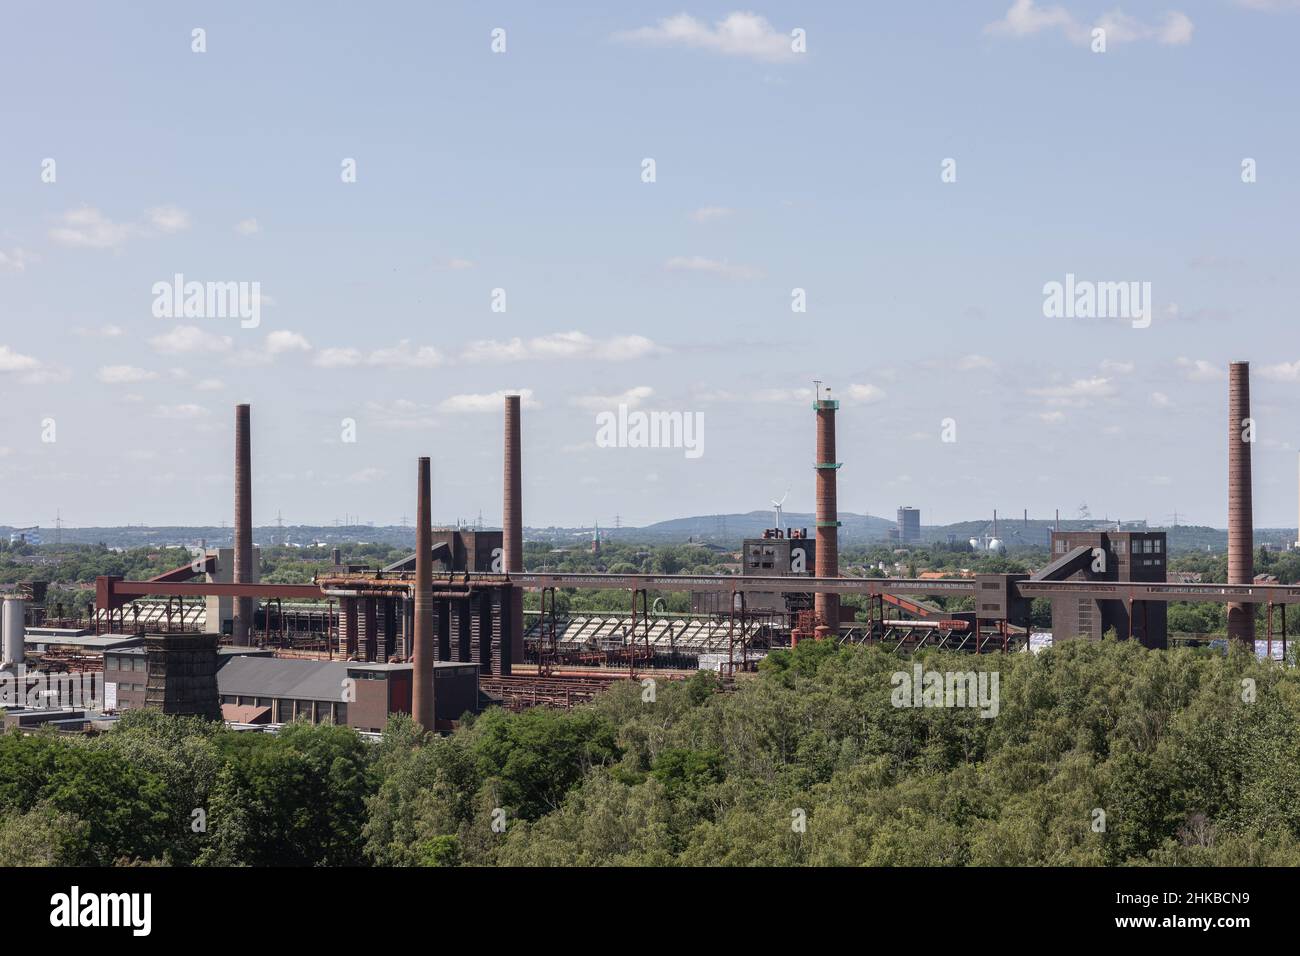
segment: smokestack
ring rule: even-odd
[[[523,555],[520,404],[520,395],[506,395],[505,400],[504,435],[503,523],[504,569],[508,575],[524,571]],[[510,592],[510,615],[511,661],[521,661],[523,657],[523,594],[519,587],[511,587]]]
[[[252,519],[251,484],[250,404],[238,404],[235,409],[235,473],[234,538],[233,542],[234,562],[232,579],[234,583],[248,583],[252,581]],[[253,598],[236,597],[234,601],[233,624],[233,644],[241,646],[249,645],[253,622]]]
[[[431,732],[434,728],[435,706],[434,702],[432,560],[430,460],[427,456],[418,459],[417,494],[416,565],[414,616],[412,714],[416,724]]]
[[[1250,418],[1249,362],[1232,362],[1229,367],[1228,492],[1228,584],[1248,585],[1253,583],[1253,528],[1251,446],[1254,437],[1252,424],[1246,421]],[[1255,633],[1254,608],[1249,604],[1229,604],[1227,608],[1227,629],[1229,638],[1247,643],[1253,651]]]
[[[841,466],[835,459],[835,413],[839,402],[819,396],[814,403],[817,430],[816,437],[816,511],[815,572],[818,577],[839,577],[838,562],[837,471]],[[839,595],[834,593],[816,593],[814,607],[816,617],[832,629],[832,636],[838,635],[839,622]]]

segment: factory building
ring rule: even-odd
[[[1166,536],[1164,532],[1086,531],[1052,532],[1051,544],[1052,562],[1031,577],[1032,581],[1115,581],[1166,582]],[[1167,644],[1167,604],[1157,601],[1104,600],[1062,594],[1051,597],[1053,634],[1057,638],[1081,637],[1099,641],[1112,627],[1121,639],[1136,639],[1149,648],[1165,648]]]
[[[268,724],[304,720],[314,723],[331,722],[369,732],[382,732],[390,713],[412,713],[412,665],[319,660],[274,658],[271,651],[230,646],[219,649],[216,661],[216,695],[223,719],[242,724]],[[124,711],[149,706],[147,686],[165,683],[150,673],[148,649],[138,645],[105,652],[103,681],[106,710]],[[473,664],[437,662],[434,667],[436,719],[441,727],[448,728],[465,713],[479,710],[478,668]],[[193,641],[196,635],[172,635],[178,640]]]
[[[741,551],[742,558],[741,575],[762,577],[813,576],[815,572],[815,543],[804,528],[766,529],[762,538],[743,539]],[[745,607],[748,612],[781,614],[793,621],[795,613],[813,608],[812,593],[746,592]],[[730,596],[715,591],[691,593],[691,614],[727,614]]]

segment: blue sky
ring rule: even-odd
[[[1254,0],[1161,4],[1000,1],[902,4],[274,4],[12,4],[0,48],[6,99],[0,155],[0,523],[51,525],[57,508],[69,525],[228,522],[233,404],[253,402],[256,523],[327,523],[346,514],[383,524],[413,513],[415,457],[434,457],[436,518],[500,517],[501,391],[525,389],[525,518],[528,525],[642,523],[685,514],[757,510],[790,487],[787,511],[812,510],[812,380],[828,382],[840,398],[841,508],[884,515],[914,504],[927,524],[1000,513],[1072,516],[1084,501],[1095,515],[1225,524],[1226,363],[1250,359],[1254,374],[1256,524],[1295,526],[1300,347],[1295,308],[1300,139],[1295,110],[1300,4]],[[1044,317],[1042,288],[1065,277],[1152,283],[1153,323]],[[704,451],[594,447],[596,414],[618,405],[704,415]],[[156,318],[152,286],[178,273],[197,281],[261,283],[261,320]],[[791,312],[792,289],[806,289],[808,312]],[[957,442],[940,442],[942,419],[957,421]],[[1088,46],[1096,25],[1108,31],[1104,54]],[[940,181],[944,159],[956,159],[957,182]],[[1256,160],[1257,182],[1241,182],[1244,158]],[[491,311],[492,289],[506,290],[506,312]],[[806,31],[806,53],[789,50],[794,29]],[[344,159],[356,160],[356,183],[340,181]],[[194,28],[206,30],[206,53],[191,51]],[[505,29],[506,52],[491,51],[493,29]],[[356,442],[341,441],[343,419],[356,421]],[[642,182],[642,159],[655,159],[655,182]],[[43,160],[55,160],[55,182],[42,182]]]

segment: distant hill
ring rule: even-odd
[[[773,510],[762,510],[739,514],[707,515],[672,519],[633,529],[619,529],[622,534],[634,532],[655,537],[669,537],[683,540],[688,537],[737,540],[747,537],[761,537],[763,531],[773,526],[775,518]],[[879,517],[840,512],[840,540],[847,542],[862,542],[884,539],[889,528],[895,527],[895,521]],[[783,525],[790,528],[806,528],[811,536],[816,530],[816,515],[809,513],[786,512],[783,516]]]

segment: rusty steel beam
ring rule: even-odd
[[[313,584],[285,584],[251,583],[245,584],[180,581],[129,581],[113,576],[101,576],[96,579],[96,607],[106,610],[114,610],[137,598],[153,596],[168,596],[187,597],[218,596],[256,598],[282,598],[294,600],[321,600],[324,596],[319,587]]]

